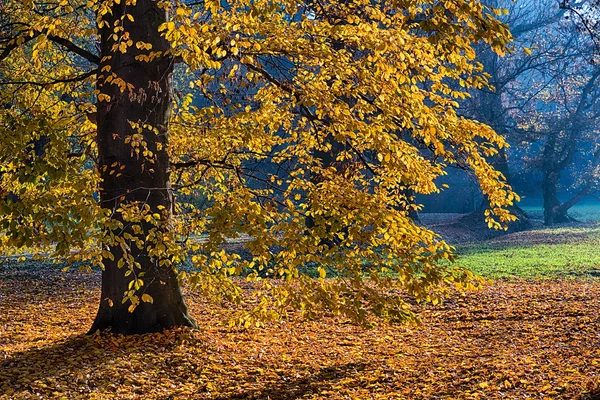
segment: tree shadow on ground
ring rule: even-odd
[[[11,388],[14,394],[26,392],[31,394],[36,381],[44,381],[67,375],[72,376],[76,370],[83,371],[95,368],[97,364],[106,362],[111,354],[95,346],[91,337],[80,335],[68,339],[60,343],[45,347],[31,349],[15,353],[0,362],[0,381],[7,387]]]
[[[361,374],[367,366],[365,363],[346,363],[348,364],[332,366],[321,369],[317,372],[308,376],[293,380],[282,378],[281,382],[259,387],[255,389],[216,398],[216,400],[239,400],[262,399],[281,400],[302,398],[308,395],[318,394],[324,391],[336,391],[333,387],[337,383],[345,378]],[[353,386],[357,386],[358,382],[355,380]]]
[[[58,383],[62,392],[85,397],[85,393],[93,391],[95,387],[109,381],[116,382],[123,378],[118,376],[107,378],[113,372],[110,366],[119,360],[148,355],[147,363],[152,363],[152,356],[160,352],[169,352],[172,346],[177,346],[177,341],[167,345],[158,350],[153,344],[160,334],[152,335],[135,335],[126,337],[113,335],[89,336],[81,334],[52,345],[14,353],[0,362],[0,392],[8,389],[14,397],[33,395],[41,391],[46,393]],[[147,366],[144,361],[139,364],[142,368]]]
[[[573,278],[599,278],[600,276],[600,269],[594,268],[592,268],[592,269],[580,271],[569,271],[562,273],[559,274],[560,277]]]

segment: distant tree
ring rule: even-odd
[[[593,41],[596,51],[600,53],[600,1],[596,0],[581,0],[577,1],[569,0],[561,0],[559,4],[560,9],[566,10],[568,13],[566,18],[570,18],[581,32],[588,36]]]
[[[150,0],[65,1],[6,1],[0,2],[0,100],[14,105],[0,112],[1,121],[13,121],[0,127],[0,161],[3,185],[21,197],[18,203],[0,200],[2,247],[52,246],[53,255],[102,265],[101,304],[91,331],[104,330],[128,334],[155,331],[178,325],[193,325],[178,287],[184,281],[208,295],[240,302],[245,295],[253,298],[254,307],[241,321],[275,318],[293,307],[311,316],[330,311],[363,322],[370,314],[389,319],[413,318],[409,305],[391,288],[403,289],[419,301],[437,301],[445,284],[472,285],[470,273],[439,261],[453,258],[449,245],[410,218],[407,194],[437,192],[435,180],[449,163],[472,169],[490,203],[489,224],[498,227],[512,219],[505,207],[511,205],[515,194],[486,160],[506,144],[485,124],[456,115],[457,100],[467,95],[449,85],[453,81],[469,89],[487,84],[475,59],[474,44],[484,42],[500,53],[511,36],[490,10],[476,1],[466,3],[411,1],[398,4],[380,1],[248,1],[158,2]],[[25,161],[29,141],[48,137],[44,153],[30,166]],[[246,259],[227,249],[227,238],[248,237]],[[207,207],[200,209],[173,199],[196,193],[207,195]],[[239,274],[259,283],[246,295],[231,277]],[[320,280],[301,272],[315,264]],[[333,162],[325,161],[318,154],[330,154]],[[325,281],[329,273],[339,278]],[[262,280],[263,275],[281,280]]]
[[[541,172],[541,184],[544,203],[544,220],[547,225],[571,221],[567,211],[585,196],[594,192],[598,184],[599,138],[597,129],[600,115],[600,106],[597,87],[599,71],[594,54],[595,45],[589,37],[578,34],[573,24],[565,18],[564,10],[554,9],[562,18],[554,18],[540,30],[525,38],[528,58],[533,58],[535,67],[511,82],[506,91],[505,103],[510,105],[509,114],[512,121],[511,140],[531,158],[530,166]],[[571,195],[566,201],[559,200],[560,179],[569,173],[573,175],[568,189]]]
[[[571,221],[567,211],[585,196],[593,193],[597,190],[599,180],[598,171],[600,160],[600,140],[598,128],[600,121],[600,92],[597,88],[600,68],[588,61],[592,54],[588,53],[575,57],[571,57],[563,64],[558,65],[537,76],[538,82],[528,82],[539,94],[514,115],[521,130],[521,137],[525,142],[525,147],[529,149],[539,149],[538,155],[534,157],[532,165],[542,173],[542,190],[544,201],[544,220],[547,225]],[[559,199],[560,178],[569,172],[573,175],[569,199],[564,202]],[[515,94],[522,93],[522,87],[514,87]]]
[[[498,133],[506,137],[510,137],[514,130],[510,118],[510,112],[513,104],[506,100],[510,85],[521,79],[539,66],[537,58],[528,50],[523,52],[523,46],[532,46],[528,42],[531,37],[545,28],[561,20],[563,12],[549,7],[551,1],[539,0],[523,2],[516,2],[508,0],[487,0],[486,4],[502,11],[501,20],[508,25],[514,38],[513,49],[506,57],[502,57],[498,54],[485,48],[478,52],[478,60],[482,63],[484,71],[489,75],[489,81],[491,86],[473,90],[470,98],[463,102],[462,112],[489,125]],[[511,174],[509,166],[509,158],[504,147],[489,160],[496,169],[502,173],[508,183],[511,183]],[[518,221],[510,223],[510,230],[517,231],[527,229],[532,225],[528,216],[515,203],[511,208],[511,213],[518,217]],[[476,211],[458,223],[484,223],[484,213],[488,206],[488,202],[485,197]]]
[[[595,130],[597,123],[595,82],[596,78],[593,60],[593,42],[578,34],[572,23],[564,19],[569,13],[550,0],[538,0],[525,2],[495,2],[496,7],[505,6],[509,13],[503,19],[510,27],[515,39],[512,50],[504,59],[489,51],[480,52],[480,59],[494,89],[476,91],[470,100],[465,103],[465,111],[475,118],[488,124],[507,138],[512,145],[515,158],[528,157],[529,163],[518,160],[520,166],[539,171],[544,202],[544,217],[546,225],[569,221],[567,211],[587,194],[592,193],[596,185],[597,158],[594,153],[598,142]],[[569,188],[573,195],[563,203],[559,199],[560,180],[575,169],[577,174]],[[500,151],[492,162],[510,181],[509,154]],[[526,222],[524,213],[514,209],[513,213]],[[537,183],[529,182],[532,187]]]

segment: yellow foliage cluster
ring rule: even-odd
[[[168,52],[157,52],[146,41],[132,42],[129,32],[142,26],[127,10],[145,0],[74,1],[54,4],[11,0],[1,4],[0,13],[18,26],[0,62],[0,100],[12,106],[1,111],[0,157],[3,191],[20,194],[19,201],[1,200],[4,246],[55,245],[58,255],[99,261],[101,244],[120,245],[126,254],[132,246],[144,247],[165,266],[179,269],[181,279],[209,294],[235,301],[250,300],[257,306],[238,323],[279,317],[292,307],[312,317],[328,311],[364,321],[373,314],[390,320],[414,317],[401,294],[406,292],[419,301],[440,301],[445,283],[463,287],[474,284],[473,275],[442,260],[454,260],[449,244],[410,218],[409,212],[417,208],[413,195],[438,193],[437,179],[452,164],[472,170],[491,205],[489,225],[499,228],[514,218],[505,210],[517,197],[486,160],[507,144],[487,126],[461,116],[457,109],[470,90],[488,85],[473,47],[482,41],[501,54],[511,34],[492,14],[499,12],[473,0],[355,0],[351,1],[243,0],[193,2],[165,1],[160,3],[172,16],[158,31],[172,45]],[[161,215],[138,204],[125,204],[118,210],[100,210],[94,198],[99,174],[95,164],[94,123],[85,117],[97,102],[112,102],[109,96],[98,97],[97,78],[135,96],[138,90],[105,65],[104,70],[85,74],[94,60],[97,27],[113,31],[110,53],[97,55],[98,60],[133,51],[139,64],[166,57],[178,63],[175,84],[176,97],[169,130],[172,190],[180,198],[173,217],[167,210]],[[118,236],[114,214],[133,226],[144,220],[162,228],[143,236]],[[139,132],[158,129],[130,120],[132,150],[140,157],[153,158]],[[22,158],[40,135],[51,138],[43,158],[30,163]],[[260,282],[244,295],[232,276],[241,275]],[[135,275],[133,289],[143,286],[133,259],[119,264]],[[231,250],[230,241],[244,239],[244,254]],[[206,196],[207,207],[195,207],[187,198]],[[139,301],[134,289],[124,295],[135,305]],[[103,235],[100,226],[109,226],[111,234]]]

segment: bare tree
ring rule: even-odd
[[[504,92],[509,134],[513,143],[533,161],[528,166],[540,173],[544,207],[544,223],[549,225],[571,221],[567,211],[586,195],[592,193],[597,183],[596,173],[600,156],[597,130],[600,104],[597,86],[600,70],[594,57],[595,44],[589,37],[580,34],[577,28],[566,18],[569,14],[555,8],[560,18],[540,28],[528,39],[531,49],[527,49],[528,57],[533,59],[532,66],[508,84]],[[567,200],[561,201],[559,197],[561,178],[565,178],[570,171],[573,175],[568,184],[571,194]]]

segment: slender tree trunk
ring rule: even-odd
[[[531,229],[532,225],[530,218],[517,204],[508,207],[511,214],[517,217],[517,221],[510,222],[508,225],[508,232],[517,232]],[[475,211],[462,220],[463,225],[471,221],[471,226],[483,225],[487,226],[484,211],[490,208],[490,202],[485,196]],[[494,167],[496,169],[503,174],[508,184],[511,184],[511,179],[507,155],[505,149],[501,148],[498,153],[489,161]]]
[[[413,208],[408,208],[407,213],[408,217],[413,220],[416,224],[420,224],[422,223],[418,210],[417,210]],[[412,204],[414,204],[414,200],[415,194],[414,190],[410,189],[407,189],[402,191],[402,195],[406,197],[407,201],[411,203]],[[398,205],[395,208],[400,211],[405,211],[405,208]]]
[[[137,334],[160,331],[175,326],[194,326],[182,297],[175,272],[169,267],[159,266],[160,256],[149,257],[146,236],[153,228],[161,235],[168,229],[172,211],[172,195],[169,183],[169,160],[167,150],[167,139],[172,87],[172,59],[165,56],[159,57],[150,62],[135,61],[135,56],[144,53],[134,45],[139,41],[152,44],[152,51],[167,51],[171,46],[158,34],[158,27],[168,19],[165,10],[158,7],[156,2],[151,0],[138,0],[136,5],[114,4],[111,15],[102,16],[107,23],[101,30],[101,50],[104,57],[100,66],[104,74],[98,78],[99,97],[97,111],[99,166],[102,176],[100,192],[102,207],[111,211],[116,222],[123,222],[124,218],[118,211],[120,207],[133,204],[146,205],[151,213],[161,214],[162,222],[158,228],[148,222],[141,223],[142,233],[133,231],[127,223],[122,231],[114,227],[112,233],[123,238],[125,232],[135,238],[124,241],[127,254],[139,264],[131,275],[125,276],[128,267],[117,266],[124,253],[123,247],[117,244],[108,245],[112,257],[103,259],[102,292],[98,313],[90,331],[109,330],[114,333]],[[128,310],[132,302],[122,301],[134,276],[139,277],[141,272],[144,285],[135,293],[140,299],[144,293],[152,297],[153,303],[141,301],[133,311]],[[125,33],[133,42],[124,54],[113,48],[128,39],[122,39],[123,32],[118,34],[118,42],[114,41],[113,28],[116,21],[123,25]],[[139,134],[141,147],[137,149],[132,145],[133,134]],[[141,132],[133,128],[130,123],[148,124]],[[131,86],[120,89],[116,77]],[[135,243],[136,238],[145,243],[139,248]],[[132,15],[133,21],[122,18],[125,14]],[[110,84],[104,80],[112,74],[113,78]],[[107,72],[104,67],[111,67]]]

